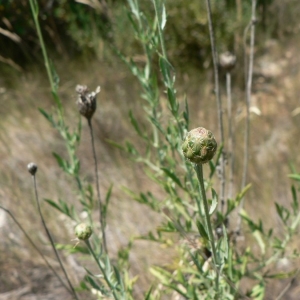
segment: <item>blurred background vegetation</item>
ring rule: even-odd
[[[158,216],[126,197],[120,187],[129,185],[138,190],[153,188],[138,166],[133,169],[130,161],[108,143],[107,139],[121,141],[136,138],[128,121],[128,110],[132,109],[136,115],[143,115],[140,103],[140,89],[134,78],[113,51],[114,47],[141,65],[145,60],[130,26],[125,0],[86,0],[70,1],[40,0],[40,21],[47,46],[60,78],[60,94],[64,102],[67,118],[70,122],[77,117],[74,94],[75,84],[86,84],[92,88],[100,84],[102,90],[98,100],[99,109],[95,118],[95,129],[102,173],[101,187],[106,189],[111,182],[115,183],[108,227],[109,248],[113,253],[126,244],[131,235],[144,234],[154,229]],[[73,183],[62,175],[52,156],[53,151],[61,153],[65,151],[58,135],[37,111],[38,107],[50,110],[53,104],[43,65],[41,52],[27,0],[0,0],[0,155],[3,161],[0,177],[0,202],[13,211],[36,241],[47,246],[44,238],[39,231],[40,227],[32,201],[31,182],[26,169],[27,162],[34,161],[41,167],[39,175],[41,198],[61,198],[74,203]],[[259,114],[252,113],[251,154],[249,181],[253,184],[246,205],[249,214],[265,218],[266,226],[271,226],[280,232],[280,224],[275,217],[274,202],[287,203],[290,196],[290,181],[287,177],[292,163],[297,169],[300,162],[299,146],[300,126],[299,82],[300,4],[299,0],[260,0],[257,7],[257,23],[252,107],[259,109]],[[165,35],[168,55],[176,71],[179,96],[187,95],[191,113],[191,127],[204,125],[217,133],[217,119],[213,93],[212,65],[205,2],[197,0],[166,0],[168,19]],[[233,0],[213,0],[212,5],[218,52],[230,50],[238,56],[237,65],[233,72],[233,98],[235,102],[237,153],[236,174],[242,169],[242,151],[244,107],[244,58],[243,35],[250,18],[251,1]],[[0,235],[2,242],[0,246],[0,294],[19,287],[36,276],[33,267],[42,265],[41,261],[32,260],[33,251],[10,219],[0,213]],[[144,292],[148,277],[142,273],[151,264],[163,264],[171,260],[168,253],[142,241],[135,244],[131,261],[133,274],[141,274],[136,293]],[[58,240],[65,243],[72,239],[72,226],[49,209],[47,213],[52,227]],[[84,144],[89,142],[89,136],[83,134],[87,129],[84,124],[82,143],[79,156],[88,181],[93,171],[87,168],[93,158],[86,152]],[[153,18],[153,9],[148,0],[141,0],[139,4],[149,18]],[[78,268],[74,275],[78,279],[83,272],[73,260],[70,265]],[[222,92],[225,98],[225,74],[221,74]],[[21,259],[27,263],[20,266]]]
[[[40,18],[48,49],[52,51],[52,55],[72,59],[80,57],[111,58],[111,51],[107,50],[107,43],[115,45],[129,55],[138,55],[139,48],[131,31],[127,16],[126,1],[120,0],[100,0],[96,1],[88,0],[68,1],[40,0]],[[187,2],[180,0],[166,0],[166,4],[168,8],[168,24],[165,35],[170,57],[176,66],[187,67],[193,65],[200,68],[209,67],[210,49],[205,2],[193,0]],[[25,68],[40,60],[40,49],[30,11],[28,1],[0,0],[1,30],[0,38],[1,54],[1,59],[4,64],[11,62],[22,68]],[[249,21],[251,10],[251,1],[231,0],[216,0],[211,3],[215,30],[220,52],[229,50],[241,55],[243,43],[242,39],[245,28]],[[299,31],[297,17],[299,10],[299,1],[295,0],[282,1],[274,0],[259,0],[257,6],[258,16],[257,31],[260,38],[281,38],[293,35]],[[153,10],[148,0],[141,0],[140,4],[141,8],[150,18]]]

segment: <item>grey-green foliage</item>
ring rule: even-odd
[[[143,91],[141,97],[145,101],[140,103],[144,108],[148,131],[144,129],[132,111],[129,112],[129,118],[133,128],[141,139],[144,147],[140,147],[129,141],[118,147],[131,154],[134,161],[144,166],[145,174],[160,187],[162,192],[160,196],[155,196],[149,191],[135,192],[127,188],[124,190],[135,200],[146,205],[156,212],[165,214],[167,218],[159,227],[155,233],[151,232],[142,238],[168,245],[164,233],[178,232],[189,241],[190,247],[182,249],[180,261],[174,269],[168,270],[160,266],[152,267],[151,271],[165,288],[157,290],[151,294],[154,299],[159,299],[164,294],[175,292],[188,299],[251,299],[263,299],[269,278],[282,278],[283,273],[277,272],[269,276],[267,271],[285,252],[286,248],[299,224],[300,213],[294,209],[298,206],[295,190],[293,194],[292,214],[289,209],[276,204],[277,212],[286,227],[287,235],[283,240],[273,235],[272,230],[265,231],[262,221],[254,222],[244,210],[240,213],[250,233],[254,237],[261,253],[255,253],[250,250],[251,245],[247,245],[244,251],[240,251],[235,244],[239,233],[229,230],[227,222],[251,186],[247,186],[233,199],[228,199],[224,213],[217,210],[218,202],[218,195],[212,187],[212,177],[214,176],[222,148],[221,146],[215,161],[209,162],[210,172],[209,180],[205,182],[206,193],[211,194],[209,214],[215,235],[216,259],[211,261],[212,242],[203,210],[203,193],[199,193],[197,181],[191,164],[184,159],[181,150],[181,143],[189,128],[188,104],[186,99],[178,99],[175,86],[175,72],[168,58],[165,43],[168,33],[166,26],[168,3],[172,9],[176,9],[166,1],[151,0],[152,6],[143,6],[145,1],[128,0],[128,15],[136,39],[146,58],[144,64],[138,64],[119,51],[117,53],[130,69],[140,83]],[[200,23],[207,24],[203,9],[200,5],[189,10],[193,13],[187,21],[196,19]],[[241,281],[246,278],[254,278],[257,282],[244,294],[240,289]],[[189,239],[188,232],[200,232],[200,245]],[[227,22],[225,28],[232,26],[232,34],[235,29],[230,20],[223,20],[221,16],[216,22]],[[291,277],[298,273],[296,268],[284,276]],[[214,10],[219,3],[222,7],[226,4],[214,1]],[[293,259],[293,255],[287,255],[286,259]],[[217,39],[221,39],[217,29]],[[154,66],[158,62],[159,70]]]
[[[234,233],[226,226],[233,212],[250,187],[249,185],[232,199],[228,199],[224,213],[218,211],[218,194],[213,188],[213,181],[223,147],[219,147],[216,157],[206,165],[211,170],[205,183],[197,171],[200,183],[201,191],[192,164],[185,159],[181,150],[182,141],[189,129],[189,119],[188,102],[186,98],[178,97],[175,86],[176,72],[169,60],[165,44],[168,17],[167,4],[160,0],[151,0],[151,7],[142,7],[146,2],[135,0],[128,0],[128,19],[134,33],[135,38],[145,58],[144,63],[140,64],[115,47],[114,50],[137,78],[142,88],[141,101],[144,112],[143,125],[133,111],[129,111],[129,120],[141,141],[137,146],[130,140],[123,145],[116,145],[121,149],[128,152],[135,163],[142,164],[146,175],[161,189],[159,194],[148,191],[132,191],[129,186],[124,190],[135,200],[146,205],[154,211],[165,216],[165,220],[156,230],[140,238],[166,245],[170,244],[165,234],[179,232],[189,245],[180,248],[176,265],[168,269],[161,266],[152,267],[151,271],[157,278],[164,288],[151,287],[148,291],[144,299],[160,299],[164,294],[177,293],[188,299],[237,299],[242,298],[263,299],[269,278],[281,278],[295,276],[297,269],[285,274],[279,272],[270,274],[271,266],[283,257],[289,260],[299,256],[299,252],[286,253],[287,247],[299,226],[300,216],[296,188],[292,189],[293,200],[291,210],[277,203],[276,207],[278,215],[285,227],[285,238],[277,237],[272,230],[265,230],[262,221],[255,221],[243,210],[241,215],[250,233],[254,238],[261,252],[253,252],[250,244],[243,250],[236,247]],[[99,224],[93,220],[93,210],[95,209],[94,188],[81,179],[79,158],[75,154],[80,141],[81,124],[79,120],[76,131],[71,132],[65,122],[62,104],[58,94],[58,78],[50,61],[40,31],[39,36],[50,83],[56,106],[55,113],[41,112],[61,135],[67,148],[68,158],[63,158],[59,153],[54,153],[57,163],[63,171],[74,179],[78,187],[78,196],[81,209],[87,212],[94,232],[99,231]],[[134,280],[128,274],[128,260],[132,242],[129,242],[128,247],[119,251],[119,263],[113,265],[108,254],[103,251],[102,240],[94,233],[86,243],[86,247],[73,248],[68,245],[57,245],[61,249],[80,252],[85,255],[89,252],[100,272],[100,277],[88,270],[81,288],[89,290],[93,288],[102,294],[98,297],[108,296],[117,299],[133,299]],[[61,199],[57,201],[46,199],[50,205],[77,222],[79,218],[74,205],[67,204]],[[241,281],[246,278],[255,279],[255,284],[245,294],[240,291]],[[103,212],[106,214],[112,190],[112,185],[106,193]],[[33,15],[38,30],[38,6],[36,0],[30,0],[34,5]],[[188,233],[200,234],[200,238],[195,240]],[[202,207],[208,194],[208,207]],[[195,6],[193,13],[202,15],[202,8],[199,13]],[[298,179],[296,174],[291,178]],[[213,261],[210,256],[213,251]]]

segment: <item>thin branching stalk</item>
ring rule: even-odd
[[[88,118],[88,124],[90,131],[91,140],[93,156],[94,161],[95,173],[96,184],[97,196],[99,207],[99,215],[101,227],[102,237],[103,246],[105,253],[108,253],[107,246],[106,238],[105,229],[106,222],[105,217],[103,206],[101,199],[100,188],[99,180],[98,165],[96,152],[95,148],[94,137],[93,128],[91,120],[91,118]]]
[[[227,101],[227,107],[228,127],[228,152],[229,172],[229,179],[228,194],[228,198],[232,200],[233,194],[233,189],[234,181],[233,177],[234,171],[234,151],[233,153],[234,145],[234,129],[232,119],[232,103],[231,82],[231,74],[230,72],[226,72],[226,81]]]
[[[78,297],[65,269],[58,253],[57,249],[56,249],[54,241],[48,228],[45,221],[42,213],[38,196],[36,180],[36,176],[32,174],[34,188],[35,196],[36,201],[39,214],[44,228],[48,238],[51,244],[53,251],[60,266],[62,270],[67,281],[73,296],[74,296],[74,298],[78,300]]]
[[[56,87],[54,83],[54,80],[53,75],[51,71],[50,62],[47,53],[44,41],[39,22],[38,18],[39,14],[39,9],[38,4],[36,0],[29,0],[30,4],[37,33],[40,43],[42,51],[46,69],[49,80],[51,86],[51,90],[54,92],[56,92]]]
[[[285,287],[276,298],[275,300],[279,300],[283,299],[284,296],[292,286],[295,282],[297,278],[298,274],[299,275],[300,270],[299,268],[294,276],[288,283]]]
[[[216,276],[215,287],[217,295],[219,294],[219,280],[220,274],[219,269],[219,265],[216,248],[215,245],[215,240],[213,232],[209,213],[208,202],[206,197],[205,186],[204,188],[203,169],[202,164],[195,164],[195,168],[200,186],[200,188],[202,199],[204,211],[204,214],[209,240],[211,247],[213,260],[214,264],[218,271],[216,272]]]
[[[246,93],[246,122],[245,143],[244,145],[245,149],[244,162],[242,182],[242,189],[245,187],[247,179],[248,172],[249,152],[250,125],[250,107],[251,97],[252,85],[254,57],[255,30],[256,16],[255,11],[256,13],[256,0],[252,0],[252,5],[251,26],[250,24],[251,29],[250,38],[250,48],[249,61],[247,78]]]
[[[99,268],[104,278],[104,279],[112,292],[115,300],[118,300],[119,298],[117,294],[116,293],[115,288],[112,283],[110,279],[107,275],[104,268],[102,266],[97,257],[97,256],[94,251],[88,239],[84,241],[89,251],[93,257]]]
[[[152,0],[155,10],[156,17],[158,21],[158,29],[159,37],[161,45],[162,54],[165,59],[167,59],[167,55],[165,46],[164,41],[163,34],[161,26],[162,22],[161,23],[161,18],[159,12],[159,5],[157,0]]]
[[[46,264],[53,273],[58,279],[65,289],[71,294],[72,294],[72,292],[67,286],[59,275],[51,265],[48,261],[47,259],[41,251],[36,245],[30,237],[22,226],[10,211],[2,206],[1,204],[0,207],[0,208],[6,212],[13,220],[15,223],[19,228],[27,239],[31,245],[38,253],[42,258]]]
[[[211,46],[212,57],[213,63],[214,72],[215,88],[215,93],[217,105],[218,115],[218,122],[219,132],[221,143],[224,148],[224,135],[223,116],[222,105],[219,84],[219,78],[217,54],[216,46],[212,21],[211,5],[210,0],[206,0],[207,12],[208,21],[209,27],[209,31]],[[220,179],[221,189],[220,193],[221,209],[222,213],[224,211],[225,197],[225,164],[224,151],[222,151],[220,159]]]
[[[250,104],[251,100],[252,82],[253,75],[254,55],[255,35],[256,13],[256,6],[257,0],[252,0],[252,7],[251,20],[248,26],[251,30],[250,31],[250,47],[249,60],[249,64],[246,63],[245,66],[247,68],[246,97],[246,113],[245,128],[244,151],[243,173],[242,178],[242,190],[245,186],[247,181],[248,169],[249,157],[250,135]],[[239,215],[237,222],[237,232],[241,231],[240,230],[241,222],[241,216]],[[244,205],[245,197],[241,201],[239,211],[243,210]],[[246,53],[246,44],[244,50]]]

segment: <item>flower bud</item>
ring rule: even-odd
[[[28,164],[27,167],[29,173],[33,176],[36,174],[38,168],[36,164],[32,162]]]
[[[216,152],[217,148],[217,143],[211,131],[208,130],[202,127],[197,127],[199,128],[194,129],[187,133],[186,137],[182,145],[183,155],[189,160],[194,163],[199,164],[203,164],[211,160]]]
[[[91,226],[86,224],[87,223],[80,223],[82,224],[78,224],[75,228],[75,233],[76,237],[80,240],[88,240],[92,234],[93,233],[92,228]]]
[[[236,63],[236,56],[231,53],[232,52],[227,51],[227,52],[222,53],[219,58],[219,62],[221,67],[223,68],[228,72],[230,72],[234,67]]]
[[[88,86],[77,85],[76,87],[76,91],[78,94],[77,103],[78,109],[81,115],[82,115],[88,119],[91,119],[95,111],[97,106],[96,99],[97,94],[100,92],[100,86],[98,86],[96,90],[90,93],[87,87]]]

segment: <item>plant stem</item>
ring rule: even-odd
[[[249,28],[251,28],[250,37],[250,47],[249,64],[247,69],[247,57],[245,53],[245,67],[247,71],[246,80],[246,119],[245,129],[244,152],[243,172],[242,179],[242,189],[245,187],[247,179],[248,171],[249,154],[250,128],[250,105],[251,99],[252,81],[253,73],[254,51],[255,33],[256,13],[255,15],[256,7],[256,0],[252,0],[252,11],[251,18],[250,22],[245,31],[244,42],[245,52],[246,54],[246,34]],[[236,230],[237,234],[240,230],[241,224],[241,218],[240,213],[237,222],[237,228]],[[244,196],[240,204],[239,211],[243,210],[245,198]]]
[[[233,150],[234,146],[234,131],[232,119],[232,103],[231,82],[231,73],[227,71],[226,76],[226,81],[227,101],[227,106],[228,126],[228,150],[229,170],[229,177],[228,198],[232,200],[233,194],[233,184],[234,178],[233,180],[234,164],[234,154]]]
[[[210,0],[206,0],[207,12],[208,21],[211,46],[212,57],[214,69],[215,91],[217,105],[218,115],[218,121],[219,131],[221,143],[224,148],[224,135],[223,116],[222,105],[220,93],[219,82],[218,63],[216,46],[213,28],[212,21],[212,17]],[[221,206],[222,210],[224,206],[225,196],[225,164],[224,151],[222,150],[220,161],[220,178],[221,190],[220,194]]]
[[[210,218],[208,206],[208,202],[206,197],[205,186],[204,188],[203,169],[202,164],[195,164],[194,168],[197,174],[198,179],[202,196],[203,206],[204,210],[204,214],[209,240],[211,247],[214,264],[217,270],[216,275],[215,285],[217,295],[219,295],[219,280],[220,274],[219,269],[219,265],[216,248],[215,245],[215,241]]]
[[[0,205],[0,209],[4,210],[13,220],[23,233],[29,242],[32,246],[38,253],[42,258],[49,268],[58,279],[67,291],[71,294],[72,294],[72,291],[68,288],[59,275],[51,265],[46,258],[39,248],[36,245],[27,233],[22,226],[17,220],[11,212],[7,209]]]
[[[91,140],[94,163],[95,171],[96,184],[97,196],[99,207],[99,211],[100,215],[99,215],[101,227],[102,237],[103,246],[105,253],[108,253],[107,246],[105,231],[105,227],[106,223],[104,210],[103,209],[103,205],[101,199],[100,188],[99,181],[98,166],[96,153],[94,139],[93,129],[91,121],[91,118],[88,118],[88,124],[90,131]]]
[[[92,248],[90,243],[89,240],[86,240],[84,241],[88,248],[90,252],[98,266],[106,282],[113,294],[114,298],[114,299],[118,300],[119,298],[115,291],[115,288],[110,281],[110,280],[107,275],[104,268],[101,265],[101,264],[98,259],[95,253]]]
[[[246,93],[246,122],[245,143],[244,145],[245,149],[244,162],[242,182],[242,189],[244,188],[246,184],[248,171],[249,153],[249,148],[250,126],[250,108],[251,96],[252,84],[253,70],[254,54],[255,32],[256,14],[255,16],[256,4],[256,0],[252,0],[252,12],[250,24],[251,29],[250,38],[250,49],[249,62],[247,78]]]
[[[158,6],[158,1],[156,0],[152,0],[152,1],[154,5],[156,17],[158,21],[158,29],[159,37],[161,45],[162,54],[165,59],[167,60],[166,48],[165,47],[163,35],[161,26],[162,22],[160,21],[162,21],[159,15]]]
[[[48,238],[51,244],[53,250],[66,279],[74,297],[74,298],[78,300],[78,297],[65,269],[63,265],[57,250],[55,246],[55,244],[50,232],[47,226],[42,213],[40,205],[37,191],[36,176],[34,175],[32,175],[34,187],[36,201],[38,209],[39,214],[44,228],[46,232]]]
[[[51,90],[54,92],[56,92],[56,88],[54,82],[50,66],[50,62],[47,54],[45,45],[43,37],[38,19],[39,12],[39,8],[36,0],[29,0],[35,25],[37,33],[40,43],[42,51],[46,69],[49,80],[51,86]]]

